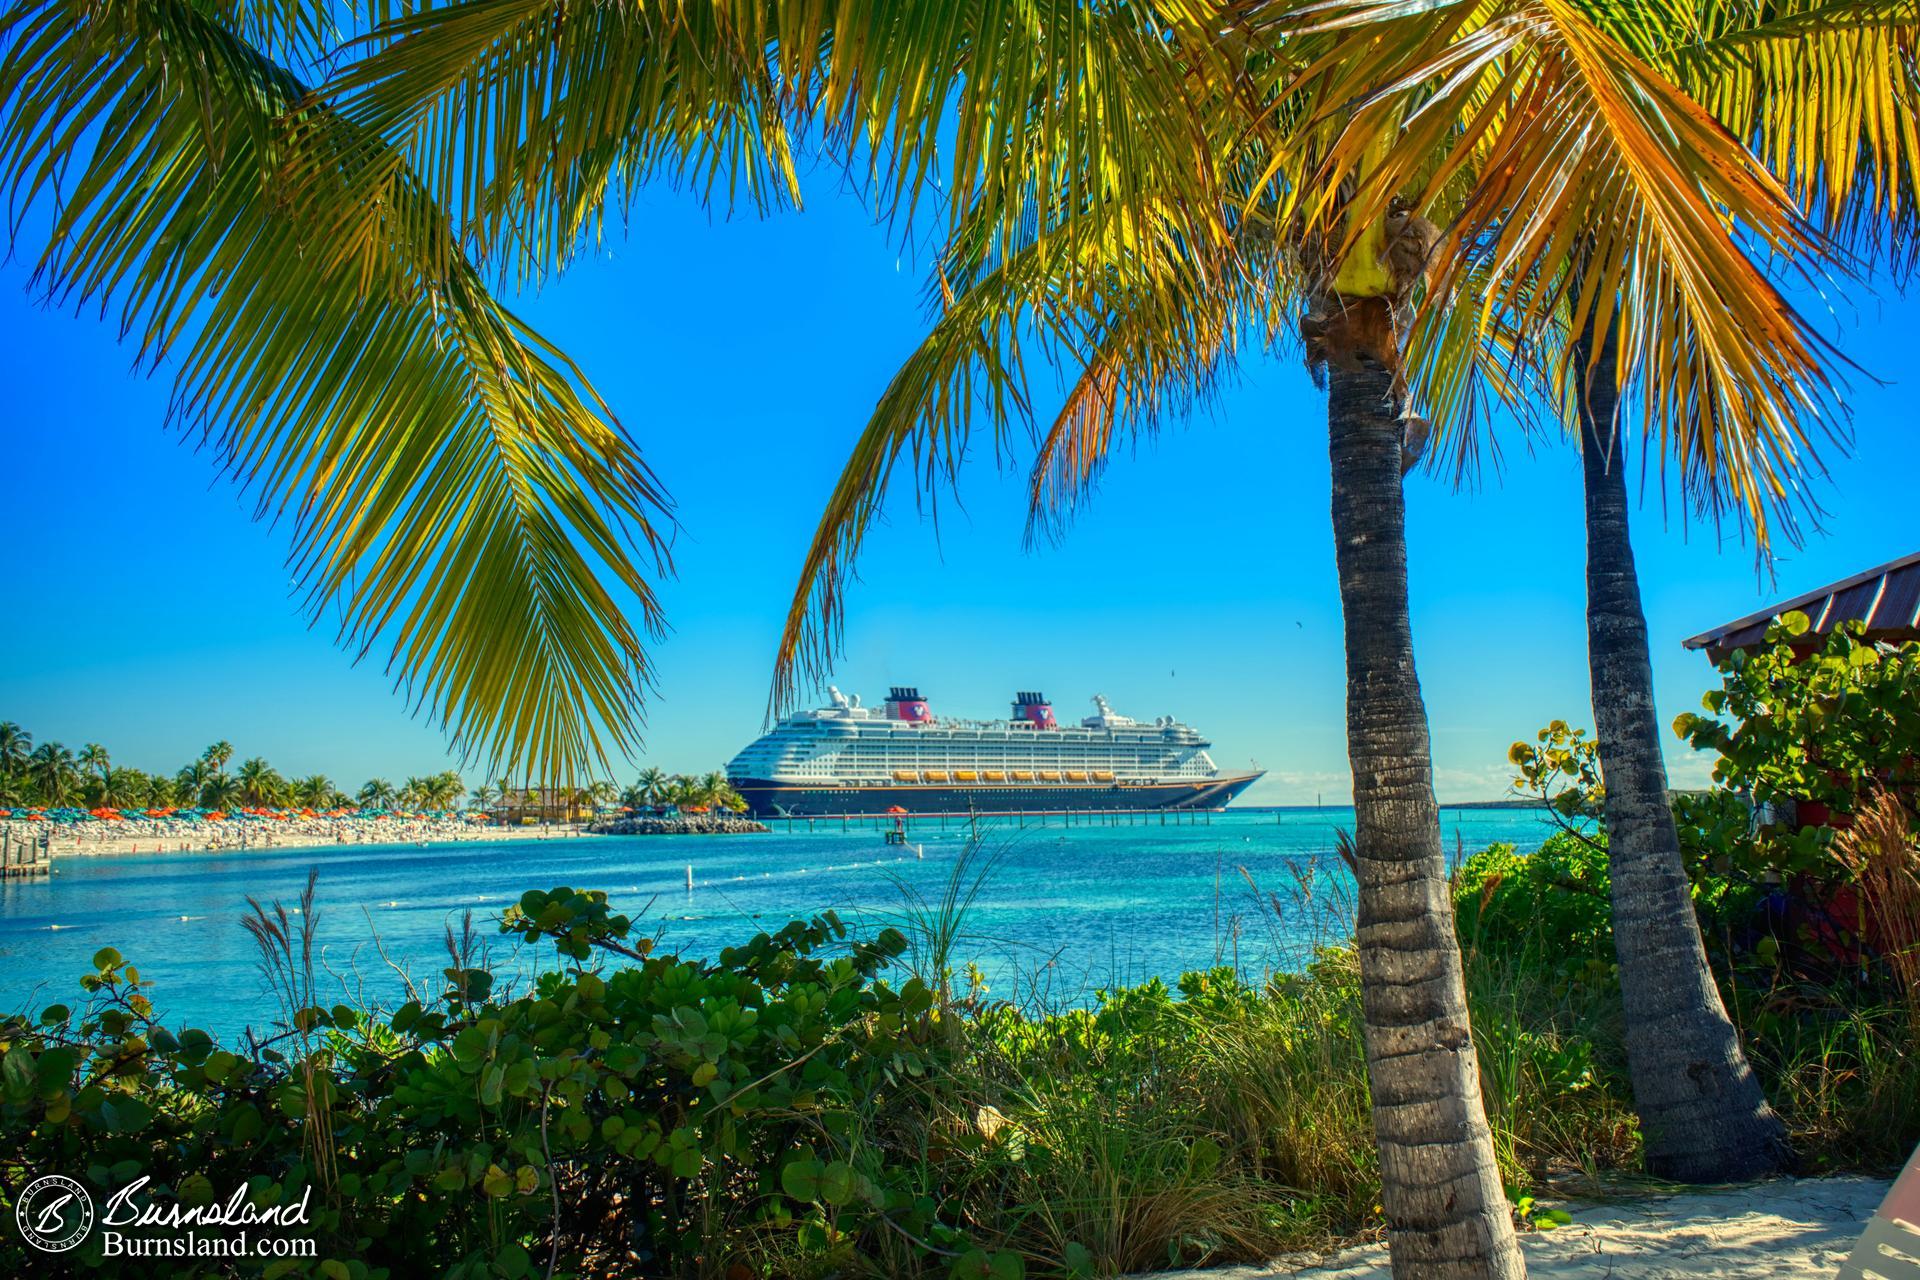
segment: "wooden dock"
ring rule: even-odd
[[[0,879],[19,877],[45,876],[50,874],[52,860],[47,839],[17,839],[9,832],[0,832]]]

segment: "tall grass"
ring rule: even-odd
[[[1240,871],[1258,910],[1229,920],[1234,937],[1266,935],[1267,955],[1294,957],[1294,972],[1245,973],[1232,966],[1093,993],[1089,1008],[1017,1005],[951,989],[970,932],[966,918],[993,866],[984,853],[957,863],[946,889],[926,900],[910,894],[903,917],[917,974],[946,993],[947,1032],[959,1055],[921,1091],[918,1128],[931,1193],[946,1195],[978,1240],[1025,1255],[1032,1274],[1112,1275],[1154,1267],[1262,1260],[1283,1252],[1321,1249],[1379,1232],[1379,1173],[1370,1114],[1356,956],[1349,945],[1353,901],[1333,860],[1303,859],[1270,891]],[[1463,957],[1486,1107],[1509,1196],[1602,1194],[1623,1180],[1639,1184],[1639,1136],[1626,1074],[1618,993],[1604,921],[1570,948],[1566,913],[1508,913],[1495,936],[1479,936],[1483,900],[1513,868],[1460,882]],[[1753,1060],[1811,1169],[1895,1167],[1920,1134],[1920,1061],[1906,1004],[1865,1002],[1859,992],[1757,987],[1741,992]]]

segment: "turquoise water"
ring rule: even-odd
[[[427,846],[334,846],[319,849],[62,858],[49,880],[0,882],[0,1012],[80,999],[77,979],[99,947],[116,946],[152,983],[155,1006],[168,1024],[201,1026],[225,1038],[274,1018],[251,940],[238,923],[249,897],[292,904],[316,867],[320,998],[399,1003],[401,982],[373,945],[437,992],[446,930],[470,911],[499,971],[523,976],[552,956],[496,934],[497,913],[531,887],[599,888],[667,948],[702,955],[830,907],[860,930],[898,922],[912,895],[935,901],[957,871],[990,863],[967,918],[957,956],[979,962],[997,997],[1055,1005],[1077,1002],[1096,986],[1229,962],[1254,973],[1297,965],[1315,941],[1343,936],[1350,922],[1351,881],[1334,851],[1334,828],[1351,824],[1351,809],[1241,811],[1178,824],[1038,826],[982,821],[978,854],[962,866],[969,841],[964,822],[916,822],[906,851],[885,845],[879,830],[824,821],[767,835],[587,838]],[[1442,816],[1449,857],[1501,840],[1532,848],[1551,830],[1536,811],[1448,809]]]

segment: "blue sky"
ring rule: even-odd
[[[916,682],[941,712],[1002,715],[1013,689],[1039,686],[1076,717],[1095,691],[1139,717],[1176,713],[1212,736],[1222,764],[1257,762],[1272,772],[1249,802],[1345,800],[1341,634],[1331,539],[1323,400],[1292,358],[1253,362],[1212,413],[1170,427],[1117,464],[1062,546],[1023,551],[1024,466],[996,467],[983,434],[960,502],[941,494],[937,529],[900,487],[862,562],[836,682],[875,700],[890,682]],[[451,762],[439,734],[413,720],[376,665],[355,666],[297,614],[284,565],[285,532],[252,521],[250,505],[162,425],[168,378],[134,376],[108,322],[44,309],[26,292],[33,244],[0,268],[0,333],[11,374],[5,426],[8,609],[0,629],[0,719],[20,720],[42,740],[105,742],[120,763],[171,770],[219,737],[292,773],[324,771],[341,783],[430,771]],[[855,432],[924,324],[919,267],[853,201],[821,189],[802,213],[722,219],[667,191],[638,199],[623,237],[518,308],[584,366],[678,500],[677,577],[662,589],[673,630],[657,648],[659,687],[648,708],[646,762],[682,772],[716,768],[760,730],[774,644],[806,540]],[[1465,494],[1424,473],[1409,479],[1413,619],[1442,799],[1493,798],[1506,787],[1506,746],[1552,717],[1587,720],[1579,477],[1572,452],[1507,439],[1504,470]],[[1920,304],[1862,292],[1830,332],[1872,376],[1854,380],[1855,454],[1829,457],[1826,532],[1780,560],[1776,585],[1758,579],[1751,550],[1686,521],[1650,487],[1635,529],[1663,720],[1696,705],[1711,673],[1679,640],[1713,624],[1916,548],[1910,494],[1911,350]],[[1676,744],[1668,751],[1677,783],[1701,780],[1704,763]]]

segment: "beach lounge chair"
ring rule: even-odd
[[[1878,1210],[1873,1216],[1855,1249],[1838,1274],[1838,1280],[1920,1280],[1920,1148],[1917,1148]]]

